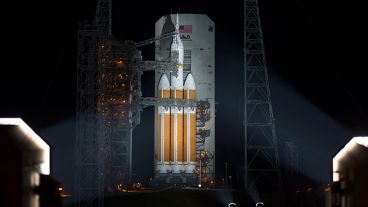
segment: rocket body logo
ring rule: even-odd
[[[192,26],[193,25],[180,25],[179,27],[179,31],[181,40],[186,41],[191,40]]]
[[[186,40],[191,40],[191,38],[190,34],[181,34],[180,36],[181,40],[185,41]]]

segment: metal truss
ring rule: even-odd
[[[101,31],[104,32],[105,36],[111,36],[112,32],[111,30],[112,26],[111,27],[112,21],[112,0],[97,0],[97,4],[95,18],[94,24],[96,25],[100,25],[102,27]]]
[[[172,31],[174,32],[165,33],[157,37],[151,38],[152,39],[145,40],[141,42],[136,43],[136,47],[141,47],[145,45],[151,44],[157,41],[172,37],[173,36],[177,34],[177,32],[176,31]]]
[[[206,122],[210,121],[210,103],[207,101],[198,101],[196,111],[197,116],[196,123],[196,146],[197,168],[198,176],[201,183],[200,184],[204,187],[214,187],[214,174],[213,170],[214,166],[213,162],[214,158],[214,154],[210,152],[205,150],[205,146],[206,140],[210,135],[210,130],[205,128]]]
[[[175,106],[180,107],[196,107],[196,103],[197,104],[195,100],[186,99],[182,99],[164,98],[149,97],[145,97],[140,99],[140,105],[145,108],[145,107],[152,106],[158,106],[171,107]]]
[[[173,74],[177,74],[177,63],[173,62],[161,61],[141,61],[137,63],[137,67],[140,68],[138,69],[144,72],[147,71],[158,71],[163,73],[170,72]]]
[[[101,138],[104,144],[101,149],[104,155],[104,170],[103,174],[105,178],[104,189],[108,192],[116,192],[119,188],[130,186],[132,174],[132,132],[136,125],[140,124],[140,116],[141,108],[139,105],[139,99],[141,95],[141,78],[142,72],[131,66],[142,59],[140,52],[136,49],[131,41],[120,41],[111,39],[102,43],[99,49],[99,55],[100,75],[97,81],[101,89],[97,102],[97,109],[99,114],[103,119],[103,128],[104,134]]]
[[[189,107],[196,107],[196,101],[190,100],[147,98],[142,98],[141,87],[141,75],[146,71],[157,70],[163,72],[177,73],[177,63],[171,62],[149,61],[142,61],[141,52],[136,48],[144,45],[153,43],[158,40],[171,37],[177,33],[173,32],[138,43],[130,41],[120,41],[113,38],[111,34],[111,0],[98,0],[95,19],[92,24],[80,24],[78,35],[77,80],[77,105],[76,114],[77,120],[75,154],[76,165],[75,182],[75,199],[77,207],[103,207],[106,194],[117,191],[125,187],[129,187],[132,173],[132,131],[140,122],[140,113],[144,107],[155,105]]]
[[[79,28],[78,37],[77,70],[77,97],[76,120],[77,124],[76,131],[75,160],[76,164],[75,181],[75,205],[79,207],[104,207],[105,181],[105,176],[102,175],[105,171],[105,155],[103,149],[104,143],[105,131],[103,125],[104,119],[98,112],[97,101],[101,93],[101,88],[97,81],[101,75],[101,66],[99,62],[99,45],[108,39],[111,32],[111,0],[97,0],[97,6],[95,20],[93,24],[80,24]]]
[[[101,88],[95,83],[99,76],[98,55],[98,45],[103,35],[101,30],[98,26],[85,24],[86,25],[80,25],[80,29],[78,33],[78,55],[77,59],[78,63],[77,76],[77,109],[76,119],[77,123],[76,132],[76,157],[75,190],[76,206],[80,207],[84,206],[93,207],[103,207],[103,201],[104,191],[101,187],[104,182],[103,177],[100,176],[103,164],[103,160],[99,149],[101,145],[100,135],[98,129],[101,125],[101,120],[96,113],[96,101]]]
[[[278,147],[273,114],[271,98],[267,71],[259,12],[257,0],[244,0],[244,7],[245,12],[244,17],[244,47],[245,53],[244,57],[245,67],[245,108],[244,112],[245,122],[245,186],[248,192],[257,192],[262,196],[263,193],[277,192],[281,184],[281,177]]]
[[[99,25],[88,25],[81,28],[79,32],[78,51],[77,118],[76,168],[76,206],[94,206],[103,207],[106,193],[115,192],[121,187],[129,186],[132,173],[132,132],[135,126],[140,123],[141,106],[138,104],[141,96],[141,78],[142,72],[134,64],[141,61],[141,54],[130,41],[119,41],[107,38]]]

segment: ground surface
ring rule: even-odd
[[[208,190],[186,189],[169,189],[171,190],[153,191],[149,192],[133,193],[123,193],[119,195],[110,196],[106,198],[105,207],[121,207],[125,206],[130,207],[226,207],[228,203],[233,202],[237,203],[237,207],[254,206],[253,202],[247,195],[247,194],[241,191],[217,190]],[[66,207],[71,207],[75,205],[69,205]]]

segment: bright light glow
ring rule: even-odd
[[[234,207],[238,206],[234,203],[230,203],[229,202],[228,207],[236,206]]]
[[[42,140],[42,138],[37,135],[22,119],[18,118],[0,118],[0,125],[11,125],[18,126],[21,130],[22,133],[29,138],[29,139],[33,144],[41,149],[42,149],[43,153],[42,162],[40,165],[40,173],[47,175],[51,174],[50,173],[50,148],[47,143]]]
[[[264,206],[264,203],[262,202],[257,202],[256,205],[256,207],[259,206]]]
[[[200,189],[202,185],[200,184],[198,184],[198,186]]]
[[[335,182],[340,180],[340,175],[339,168],[340,170],[339,162],[347,156],[353,149],[356,145],[360,145],[365,147],[368,148],[368,137],[355,137],[347,143],[343,149],[339,151],[333,159],[333,181]]]

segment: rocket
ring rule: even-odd
[[[184,112],[184,145],[185,167],[185,172],[188,173],[194,173],[196,164],[196,107],[185,107]],[[196,98],[196,88],[194,80],[192,76],[192,74],[188,74],[185,81],[184,88],[184,98],[187,99],[195,100]]]
[[[171,139],[170,124],[170,108],[162,106],[158,106],[157,127],[156,153],[156,157],[157,165],[159,173],[166,173],[171,171],[170,162],[170,143]],[[166,74],[163,74],[159,82],[158,89],[158,98],[170,98],[170,84]]]
[[[157,127],[156,151],[157,171],[160,173],[194,173],[196,162],[195,138],[196,132],[195,121],[196,123],[196,111],[195,107],[188,107],[174,106],[168,107],[162,106],[158,106]],[[192,75],[188,74],[184,83],[183,77],[184,59],[184,48],[179,33],[179,20],[177,16],[175,29],[177,33],[173,38],[170,50],[170,61],[177,62],[177,74],[170,74],[170,82],[166,74],[163,74],[160,79],[158,87],[158,97],[161,98],[184,99],[191,99],[195,100],[195,92],[196,88]]]
[[[185,171],[182,165],[183,137],[183,107],[173,106],[175,107],[171,107],[171,116],[172,124],[171,129],[173,133],[172,150],[171,149],[172,155],[172,173],[179,173]],[[184,49],[179,33],[179,20],[177,14],[176,19],[176,24],[175,29],[177,34],[173,38],[171,49],[170,57],[172,62],[177,62],[177,68],[178,66],[177,74],[171,76],[171,94],[172,92],[171,98],[178,99],[183,99],[183,77]]]

